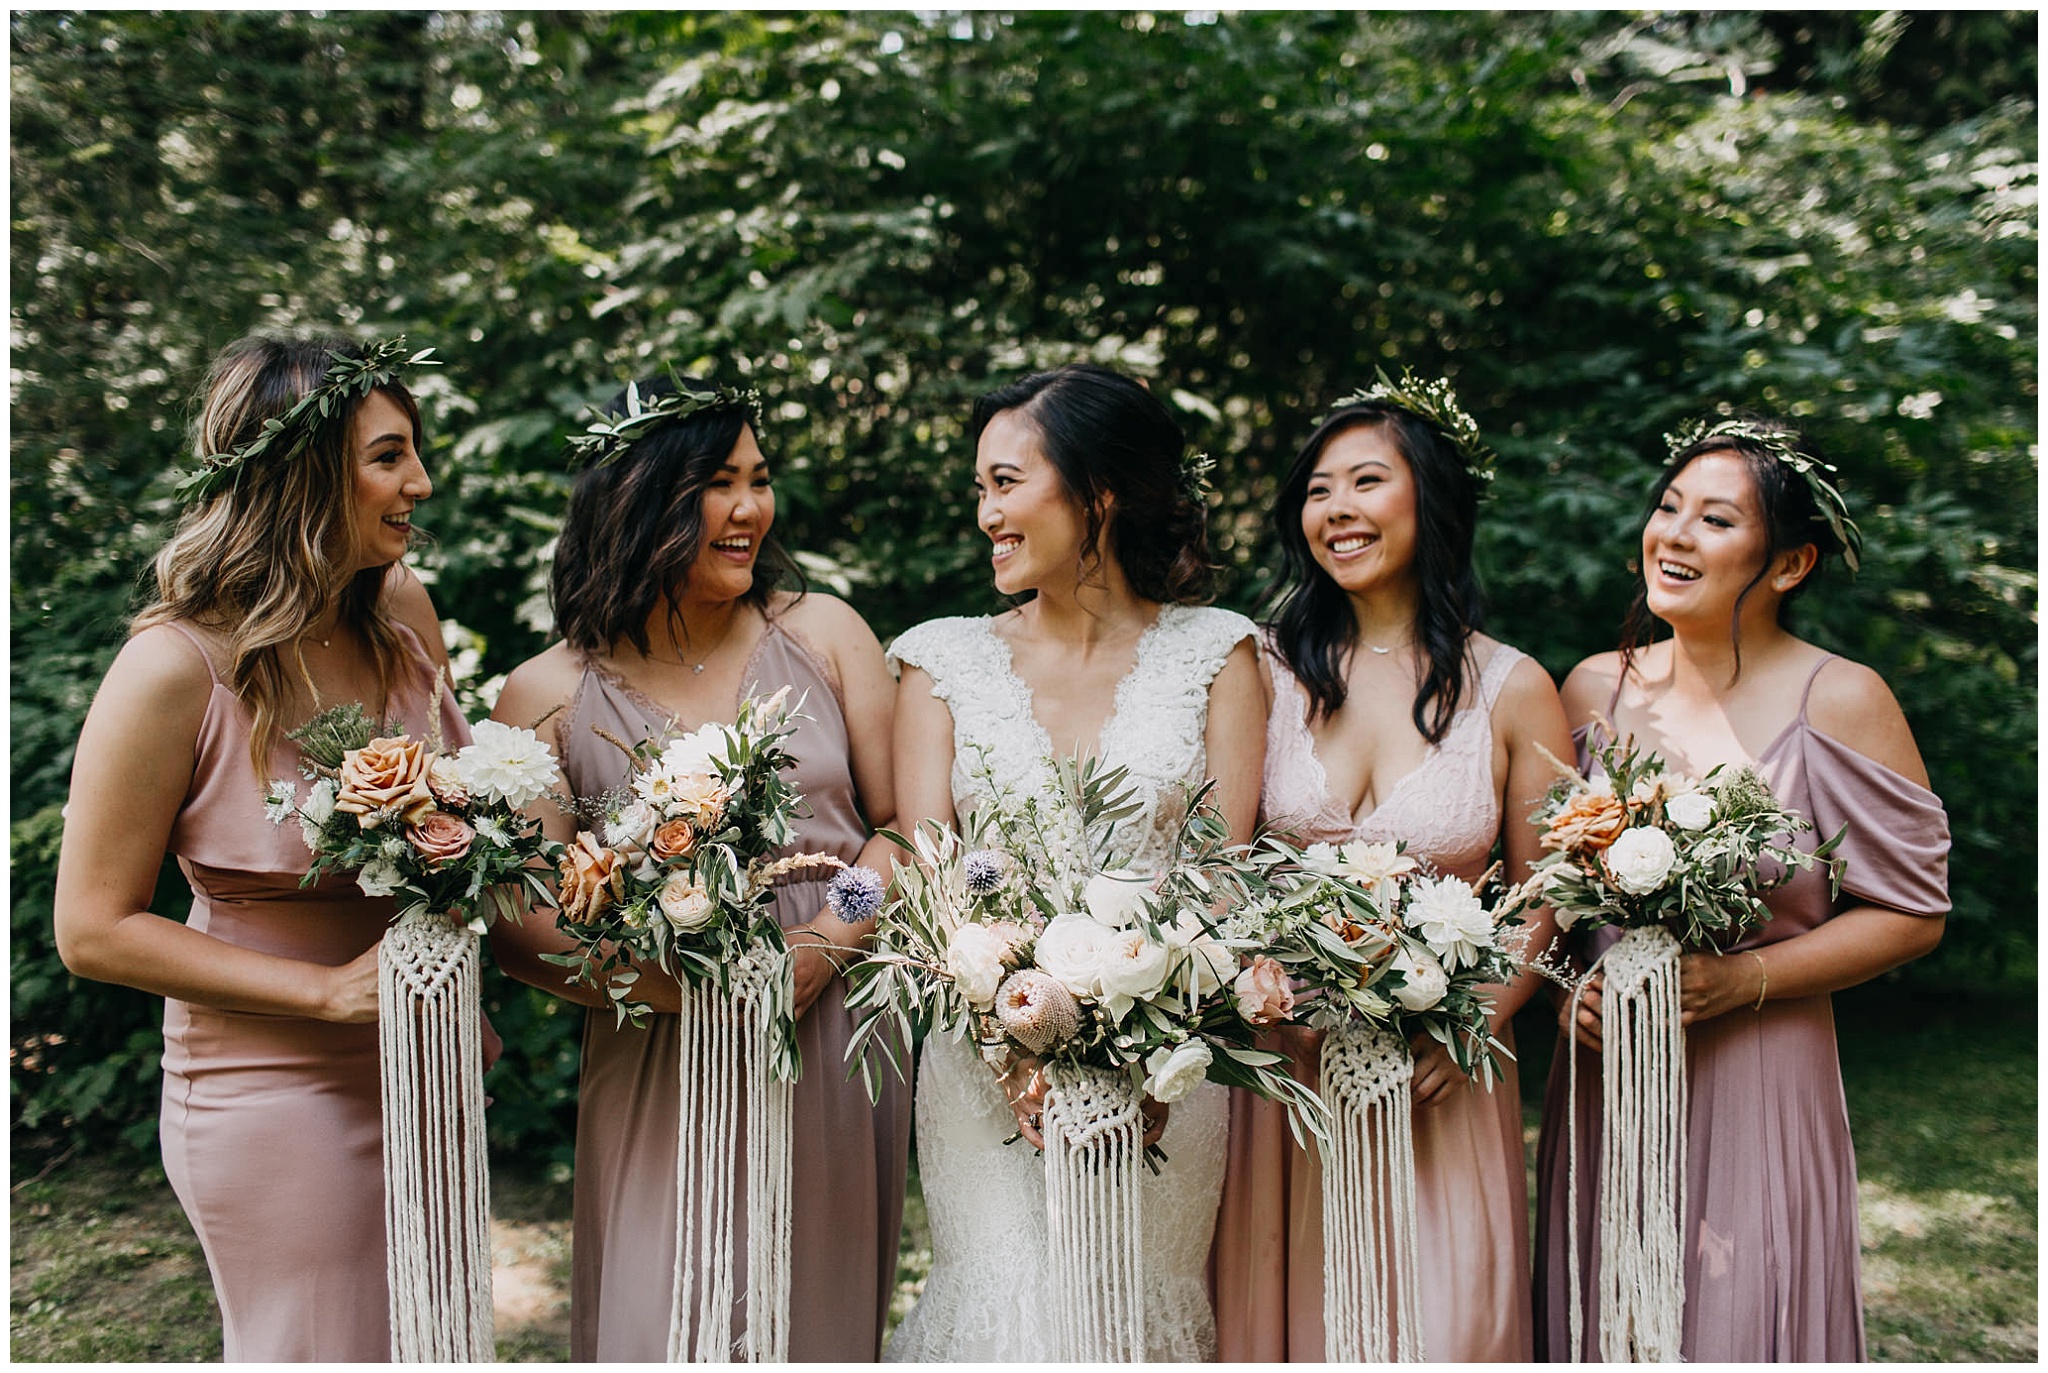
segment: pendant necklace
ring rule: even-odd
[[[706,669],[708,659],[721,649],[725,641],[730,637],[737,614],[737,610],[728,622],[718,641],[707,650],[698,661],[693,664],[679,654],[674,661],[676,665],[690,668],[693,675],[702,675]],[[663,658],[655,661],[671,661]],[[655,655],[649,654],[650,659]]]

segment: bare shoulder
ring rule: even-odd
[[[1826,662],[1813,680],[1805,711],[1810,726],[1894,771],[1926,786],[1928,776],[1912,732],[1891,690],[1878,673],[1864,664],[1837,657]]]
[[[549,712],[566,707],[573,698],[583,670],[582,664],[566,643],[559,642],[514,668],[508,675],[492,712],[493,718],[526,728]]]
[[[1569,673],[1559,693],[1569,726],[1576,728],[1608,714],[1617,694],[1623,673],[1621,655],[1615,650],[1585,658]]]
[[[872,647],[879,653],[879,642],[867,622],[849,603],[832,594],[808,590],[800,596],[789,592],[775,592],[769,607],[770,618],[815,648],[835,654]]]
[[[412,630],[437,664],[447,667],[448,659],[438,614],[428,590],[416,573],[401,562],[393,565],[385,579],[382,599],[385,613]]]
[[[225,665],[226,648],[217,637],[198,627],[187,627],[200,643],[168,624],[158,624],[138,632],[124,644],[104,678],[102,689],[155,697],[171,706],[189,704],[202,709],[216,681],[209,660]]]

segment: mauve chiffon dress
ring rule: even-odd
[[[1686,1029],[1689,1078],[1686,1207],[1682,1237],[1686,1292],[1680,1354],[1690,1362],[1856,1361],[1866,1358],[1860,1283],[1856,1166],[1837,1054],[1831,997],[1819,995],[1739,1008]],[[1774,916],[1730,948],[1758,948],[1808,932],[1844,908],[1867,904],[1928,918],[1947,912],[1948,823],[1939,797],[1810,725],[1805,708],[1811,676],[1797,716],[1756,760],[1781,803],[1814,823],[1796,842],[1807,851],[1845,825],[1843,895],[1832,899],[1824,875],[1805,870],[1765,898]],[[1567,1057],[1562,1035],[1547,1087],[1539,1155],[1535,1310],[1539,1353],[1551,1362],[1571,1359],[1568,1241]],[[1599,1186],[1600,1054],[1578,1047],[1576,1113],[1582,1350],[1587,1361],[1598,1358],[1596,1206]],[[1606,929],[1575,943],[1582,960],[1603,951],[1619,935]],[[1580,731],[1580,767],[1591,763]]]
[[[1513,1058],[1499,1056],[1491,1090],[1477,1082],[1462,1083],[1438,1104],[1413,1108],[1422,1331],[1425,1357],[1432,1361],[1528,1361],[1531,1356],[1527,1198],[1517,1071]],[[1482,875],[1502,825],[1501,799],[1493,777],[1492,709],[1506,680],[1525,655],[1499,644],[1479,670],[1473,702],[1459,710],[1441,742],[1364,817],[1353,816],[1331,796],[1308,726],[1306,691],[1267,644],[1275,691],[1269,726],[1261,811],[1265,822],[1303,842],[1408,841],[1408,853],[1468,882]],[[1293,1143],[1281,1107],[1233,1089],[1230,1158],[1212,1258],[1220,1359],[1227,1362],[1324,1362],[1321,1168],[1317,1156]],[[1503,1043],[1513,1052],[1512,1027],[1503,1026]]]
[[[166,998],[160,1136],[166,1174],[206,1254],[223,1320],[224,1358],[236,1362],[367,1362],[390,1360],[378,1027],[221,1010]],[[346,963],[377,943],[397,909],[394,898],[365,898],[351,877],[331,877],[301,889],[311,858],[296,823],[270,824],[263,805],[267,781],[287,777],[305,788],[297,745],[281,739],[262,780],[253,775],[248,753],[253,717],[218,676],[209,656],[213,688],[198,732],[191,785],[167,844],[194,891],[187,925],[233,945],[331,967]],[[413,738],[427,737],[435,668],[415,636],[399,624],[410,670],[391,702]],[[443,695],[439,718],[444,741],[460,746],[471,736],[450,695]],[[184,634],[206,656],[205,644],[181,624],[143,631]]]
[[[578,1362],[663,1362],[666,1356],[676,1250],[676,1160],[679,1099],[679,1027],[676,1015],[652,1015],[645,1029],[619,1025],[608,1009],[586,1013],[579,1094],[572,1255],[571,1359]],[[881,1104],[871,1107],[858,1074],[849,1082],[845,1052],[853,1030],[843,979],[834,978],[798,1024],[802,1066],[793,1101],[790,1359],[797,1362],[877,1360],[895,1272],[910,1139],[910,1092],[878,1058]],[[787,685],[804,698],[803,719],[785,744],[798,763],[784,776],[799,790],[808,809],[787,852],[825,852],[852,863],[868,838],[850,771],[847,725],[830,669],[779,625],[771,622],[745,671],[743,694],[766,695]],[[595,665],[587,665],[561,731],[565,781],[583,799],[622,786],[630,767],[623,752],[591,731],[600,727],[629,743],[679,731],[667,711]],[[831,870],[819,866],[778,882],[773,909],[783,928],[811,920],[825,907]],[[734,1336],[744,1329],[744,1294],[735,1299]],[[744,1249],[744,1185],[735,1230]]]

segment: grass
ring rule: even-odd
[[[1866,1318],[1872,1358],[1881,1361],[2034,1362],[2038,1351],[2036,1015],[2032,995],[1993,1001],[1923,995],[1883,986],[1858,989],[1836,998],[1842,1062],[1859,1162]],[[194,1362],[220,1359],[220,1328],[203,1257],[158,1167],[91,1158],[15,1182],[11,1203],[11,1354],[14,1361]],[[569,1188],[502,1169],[492,1177],[499,1360],[561,1363],[568,1356]],[[909,1308],[928,1274],[930,1257],[924,1208],[913,1174],[891,1327]],[[1539,1092],[1549,1048],[1535,1023],[1519,1028],[1525,1082]]]

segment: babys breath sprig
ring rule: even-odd
[[[1445,378],[1421,378],[1404,366],[1399,382],[1389,379],[1383,369],[1376,369],[1376,385],[1358,390],[1334,403],[1329,413],[1360,404],[1397,405],[1440,430],[1464,458],[1467,472],[1481,484],[1490,483],[1494,476],[1495,453],[1480,441],[1477,423],[1460,405],[1454,390]]]
[[[270,456],[283,463],[295,459],[309,448],[322,426],[350,402],[392,381],[407,367],[440,365],[429,348],[407,355],[405,335],[367,344],[360,356],[335,355],[321,382],[281,415],[265,419],[256,438],[221,453],[207,455],[196,470],[185,475],[174,488],[175,498],[182,503],[204,503],[220,490],[233,487],[249,462]]]
[[[736,389],[669,374],[673,389],[650,398],[642,394],[636,382],[627,384],[624,412],[598,415],[582,432],[567,439],[571,455],[581,467],[597,468],[614,461],[633,444],[663,424],[678,421],[703,411],[737,407],[745,409],[750,422],[758,424],[762,402],[756,389]]]
[[[1800,447],[1801,434],[1786,426],[1738,417],[1714,421],[1692,420],[1664,437],[1669,451],[1667,463],[1677,461],[1680,455],[1711,439],[1730,439],[1751,445],[1789,467],[1805,481],[1815,501],[1818,519],[1826,523],[1842,547],[1844,561],[1852,572],[1859,570],[1862,541],[1861,531],[1849,515],[1845,498],[1827,477],[1839,469]]]

